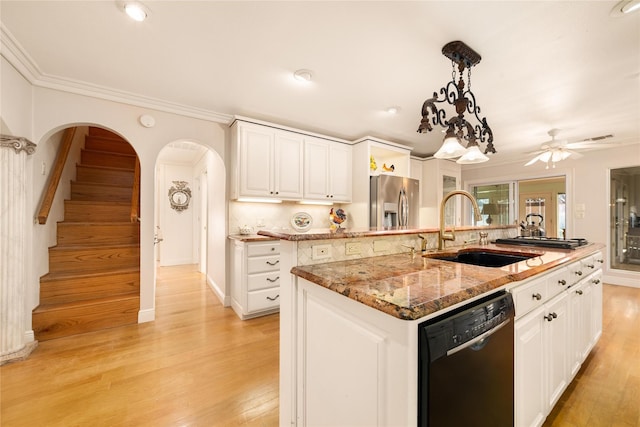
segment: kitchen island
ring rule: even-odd
[[[488,245],[481,248],[493,251],[525,252],[534,255],[530,259],[499,268],[480,267],[433,259],[420,254],[402,253],[311,265],[298,265],[297,241],[281,239],[281,273],[286,267],[291,271],[290,280],[281,282],[281,352],[280,413],[281,425],[377,425],[381,426],[416,425],[418,401],[417,382],[418,325],[428,319],[500,290],[515,291],[530,284],[547,283],[549,279],[587,258],[591,260],[603,245],[592,244],[575,250],[558,250],[500,245]],[[529,307],[515,296],[517,316]],[[568,288],[560,288],[561,292],[569,292]],[[540,304],[548,300],[540,296]],[[478,248],[467,244],[467,249]]]

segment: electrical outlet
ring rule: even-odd
[[[312,246],[312,258],[313,260],[317,260],[326,259],[331,257],[331,245],[316,245]]]
[[[361,254],[361,243],[357,242],[347,242],[345,245],[345,254],[348,255],[356,255]]]
[[[385,240],[379,240],[373,242],[373,251],[376,252],[384,252],[389,250],[390,246],[389,242]]]

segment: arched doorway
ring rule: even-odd
[[[158,267],[192,264],[197,266],[198,271],[205,275],[207,284],[223,303],[227,303],[225,282],[226,234],[226,192],[224,163],[218,153],[206,146],[192,141],[176,141],[168,144],[161,150],[157,158],[155,168],[155,188],[154,225],[156,241],[154,256]]]

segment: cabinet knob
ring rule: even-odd
[[[554,311],[553,313],[549,313],[549,315],[548,316],[544,316],[544,320],[545,319],[550,322],[554,319],[557,318],[557,315]]]
[[[581,290],[576,290],[576,294],[581,295],[583,295],[583,291]]]
[[[586,266],[589,268],[594,269],[594,265],[592,264]]]
[[[582,271],[576,271],[575,274],[579,276],[581,276],[583,274]]]
[[[536,293],[532,295],[532,298],[536,300],[541,300],[542,298],[541,294],[540,293]]]
[[[566,281],[563,279],[562,279],[558,281],[559,284],[563,286],[567,285],[566,284]]]
[[[274,301],[278,299],[279,298],[279,294],[277,295],[276,296],[272,298],[268,296],[266,296],[266,299],[270,301]]]
[[[600,280],[598,279],[594,279],[592,282],[592,283],[597,284],[601,283],[600,282]]]
[[[604,263],[604,260],[603,259],[599,259],[595,261],[599,263]]]
[[[271,251],[275,251],[276,250],[275,247],[271,247]]]

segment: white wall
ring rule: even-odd
[[[462,178],[465,189],[472,183],[502,180],[509,180],[561,175],[567,174],[567,193],[569,210],[567,214],[568,229],[567,233],[568,237],[582,237],[594,242],[607,244],[606,260],[610,258],[609,201],[609,169],[640,165],[640,142],[633,144],[603,150],[584,152],[584,157],[577,160],[567,160],[559,163],[555,169],[546,170],[542,164],[525,167],[520,163],[493,165],[489,162],[473,167],[463,167]],[[604,270],[604,280],[608,283],[640,287],[640,273],[617,270],[612,270],[607,263]],[[584,205],[584,217],[574,207]]]
[[[32,112],[33,108],[32,97],[32,88],[30,84],[4,57],[0,57],[0,86],[2,89],[2,95],[0,98],[0,112],[2,120],[2,133],[17,136],[25,137],[34,142],[32,132]]]
[[[194,241],[200,237],[194,234],[194,222],[197,216],[198,199],[200,195],[195,183],[194,169],[193,165],[165,164],[158,165],[157,178],[157,184],[159,188],[159,223],[164,240],[160,244],[160,266],[168,266],[198,263],[198,261],[194,252]],[[168,194],[171,187],[175,187],[174,181],[187,181],[185,188],[190,189],[192,195],[188,208],[180,211],[173,209],[170,203]]]

